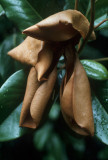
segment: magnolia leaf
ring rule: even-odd
[[[7,55],[7,52],[14,47],[19,44],[22,40],[22,36],[19,34],[13,34],[13,35],[6,37],[4,41],[0,44],[0,73],[4,81],[15,71],[15,62],[12,58]]]
[[[66,153],[64,149],[64,145],[62,141],[61,140],[61,139],[58,134],[54,133],[53,132],[49,139],[49,142],[51,143],[47,143],[47,146],[46,146],[48,153],[50,156],[51,157],[55,158],[53,159],[56,160],[62,160],[60,159],[64,160],[67,160],[68,159],[66,155]],[[45,159],[47,160],[47,158]]]
[[[99,100],[100,101],[107,112],[108,114],[108,80],[102,81],[96,81],[98,80],[94,81],[95,80],[91,81],[92,86],[95,93],[95,94]]]
[[[92,100],[92,106],[94,118],[95,132],[95,136],[99,139],[104,143],[108,145],[108,115],[107,113],[100,102],[95,95],[93,95]]]
[[[81,62],[88,76],[89,77],[93,79],[99,80],[103,80],[108,79],[108,72],[106,68],[101,64],[93,60],[81,60]]]
[[[96,47],[95,49],[94,46],[88,44],[86,45],[85,46],[80,55],[80,59],[97,59],[103,57],[103,53],[100,51],[102,50],[100,50]],[[103,47],[102,45],[101,47]]]
[[[107,13],[108,13],[108,0],[96,0],[95,5],[95,17],[96,19]]]
[[[12,111],[14,109],[20,104],[23,99],[25,90],[27,76],[27,72],[23,71],[25,70],[20,70],[16,72],[15,72],[12,76],[8,78],[6,82],[1,86],[0,91],[0,123],[7,118],[7,117]]]
[[[57,1],[55,0],[50,0],[52,1],[48,0],[36,0],[38,1],[34,0],[28,0],[28,1],[35,9],[43,18],[45,18],[55,13],[60,11],[61,9],[62,11],[61,1],[59,6],[58,2],[59,4],[58,0]]]
[[[0,16],[1,16],[5,13],[1,5],[0,6]]]
[[[85,16],[86,11],[89,6],[89,1],[87,0],[80,0],[78,6],[78,10],[81,11]],[[75,4],[75,0],[66,0],[66,3],[64,7],[65,11],[67,9],[74,9]]]
[[[51,120],[55,120],[59,117],[60,113],[60,106],[57,102],[53,104],[51,109],[49,113],[49,117]]]
[[[97,25],[104,20],[108,18],[108,15],[106,14],[104,14],[104,15],[95,20],[94,23],[95,27]],[[102,24],[97,28],[96,29],[96,30],[107,29],[108,27],[108,21],[107,21]]]
[[[27,129],[19,127],[19,121],[20,113],[22,105],[21,103],[7,118],[3,121],[4,122],[0,124],[0,140],[1,142],[15,139],[22,136],[23,134],[27,132]]]
[[[32,7],[26,0],[4,0],[0,1],[0,3],[5,11],[8,18],[14,22],[19,28],[21,30],[22,30],[38,22],[42,19],[40,16]]]
[[[35,145],[36,149],[41,150],[39,151],[43,150],[49,139],[52,133],[52,125],[48,123],[46,123],[42,128],[35,132],[33,141],[34,143],[34,147]]]
[[[72,0],[65,0],[65,3],[64,10],[70,9],[74,9],[75,2]]]

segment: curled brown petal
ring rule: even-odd
[[[57,71],[55,67],[53,71],[52,71],[48,78],[48,80],[41,83],[37,80],[37,75],[36,71],[34,67],[33,66],[28,77],[27,86],[26,91],[22,108],[21,112],[20,121],[20,126],[31,128],[37,128],[37,127],[40,123],[40,122],[44,115],[43,115],[45,111],[48,107],[47,105],[52,92],[54,87],[57,75]]]
[[[74,105],[73,109],[74,117],[76,122],[81,128],[85,128],[87,130],[89,134],[93,135],[94,133],[94,127],[93,116],[92,109],[91,98],[91,94],[89,82],[85,71],[83,67],[78,58],[77,58],[74,71],[74,77],[73,94],[73,107]],[[79,108],[80,105],[80,110]],[[80,118],[79,116],[80,114]]]
[[[30,114],[30,109],[31,103],[37,89],[40,85],[40,84],[37,79],[37,75],[36,71],[34,67],[31,68],[31,69],[28,77],[26,90],[23,103],[20,117],[20,126],[28,127],[31,128],[35,128],[35,123],[34,123]]]
[[[47,78],[52,71],[55,67],[56,66],[59,59],[62,54],[63,45],[60,44],[55,42],[52,43],[48,42],[43,42],[42,48],[38,55],[38,59],[37,63],[35,67],[37,71],[38,75],[38,79],[39,81],[46,80],[47,80]]]
[[[38,57],[38,61],[35,67],[37,71],[38,75],[38,79],[39,81],[42,80],[42,77],[46,72],[51,65],[52,64],[53,56],[53,51],[49,44],[50,43],[44,43],[41,51],[39,52]]]
[[[48,103],[48,102],[54,87],[57,75],[57,71],[55,67],[54,69],[49,76],[47,81],[43,82],[37,90],[32,101],[30,108],[30,113],[32,118],[36,125],[36,127],[39,125],[42,119],[42,118],[44,115],[45,110],[47,110],[48,106],[47,107]]]
[[[38,40],[28,36],[20,45],[8,52],[8,55],[17,60],[21,62],[21,63],[25,63],[29,65],[35,66],[35,65],[37,62],[38,57],[38,53],[41,49],[41,45],[42,41]]]
[[[94,133],[93,112],[92,114],[92,110],[91,101],[90,87],[88,79],[84,69],[80,62],[78,57],[76,55],[76,59],[73,72],[70,78],[66,84],[64,83],[66,78],[66,75],[62,83],[61,88],[60,96],[61,106],[62,111],[64,118],[71,129],[78,133],[82,135],[93,135]]]
[[[67,10],[55,14],[43,20],[35,25],[32,26],[24,30],[23,33],[35,38],[42,40],[53,41],[63,41],[68,40],[74,37],[79,33],[80,33],[84,40],[88,32],[89,28],[89,22],[85,16],[80,12],[76,10]],[[95,39],[95,34],[96,33],[92,32],[91,37],[91,39]]]

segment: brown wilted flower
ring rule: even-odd
[[[66,10],[53,15],[30,27],[23,31],[24,35],[25,34],[29,36],[20,45],[9,52],[8,54],[18,61],[31,65],[31,69],[28,77],[26,90],[20,117],[20,126],[35,128],[39,125],[46,109],[47,109],[47,105],[54,87],[57,75],[57,63],[61,55],[64,55],[66,66],[66,73],[62,82],[60,90],[60,100],[62,113],[65,120],[69,127],[76,132],[82,135],[94,135],[94,126],[92,110],[91,101],[90,85],[85,71],[82,65],[79,60],[78,55],[76,51],[75,46],[79,41],[82,36],[84,40],[89,30],[89,22],[83,14],[78,11],[74,10]],[[95,34],[93,31],[89,39],[95,39]]]

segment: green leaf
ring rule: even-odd
[[[79,0],[78,6],[78,10],[84,14],[85,16],[86,11],[89,6],[89,1],[87,0]],[[74,9],[75,5],[75,0],[66,0],[66,3],[64,7],[64,10],[69,9]]]
[[[34,138],[33,141],[36,148],[36,149],[41,150],[42,150],[46,147],[45,146],[47,143],[51,135],[52,129],[52,125],[48,123],[46,123],[42,128],[35,132]]]
[[[0,74],[0,88],[3,82],[2,76]]]
[[[95,80],[91,81],[92,86],[95,93],[95,94],[103,106],[107,112],[108,114],[108,80],[102,81],[93,81]]]
[[[62,10],[62,6],[61,3],[62,5],[61,1],[59,4],[58,0],[50,0],[52,1],[48,0],[28,0],[28,1],[35,9],[43,18],[45,18],[53,14]]]
[[[28,0],[3,0],[1,1],[0,2],[0,3],[5,11],[8,18],[14,22],[19,28],[21,30],[25,29],[30,26],[38,22],[42,19],[40,16],[27,1]]]
[[[22,102],[24,95],[26,83],[27,77],[27,72],[23,71],[25,70],[22,70],[18,71],[12,75],[12,76],[8,78],[6,82],[4,83],[0,89],[0,123],[7,118],[7,117],[12,111],[14,109]]]
[[[74,9],[75,2],[73,1],[75,0],[66,0],[66,3],[64,7],[64,10],[70,9]]]
[[[17,45],[22,41],[22,38],[20,34],[14,34],[10,36],[7,36],[4,41],[0,44],[0,73],[3,79],[4,82],[13,72],[15,72],[15,62],[11,57],[7,55],[7,52],[13,48]]]
[[[102,58],[103,57],[103,53],[99,50],[99,48],[93,46],[88,44],[87,43],[80,54],[80,58],[83,59],[95,59]]]
[[[96,0],[95,7],[95,17],[96,19],[107,13],[108,13],[108,0]]]
[[[104,15],[95,20],[94,23],[95,27],[97,25],[104,20],[108,18],[107,14],[104,14]],[[105,22],[99,26],[96,30],[107,29],[108,29],[108,21]]]
[[[64,144],[62,142],[60,138],[56,133],[52,133],[52,134],[49,140],[50,143],[47,143],[46,149],[47,147],[48,156],[49,154],[51,158],[52,156],[54,160],[67,160],[67,156],[64,148]]]
[[[92,106],[94,119],[95,131],[95,136],[99,139],[104,143],[108,145],[108,115],[107,113],[100,102],[95,95],[93,95],[92,102]]]
[[[22,104],[20,104],[8,117],[4,120],[2,124],[0,124],[0,142],[12,140],[22,136],[23,134],[27,132],[27,129],[19,127],[19,121],[20,115]]]
[[[105,37],[106,38],[108,38],[108,29],[103,29],[102,31],[101,29],[99,33],[101,33],[99,34]],[[104,43],[104,42],[103,41],[103,43]]]
[[[0,6],[0,16],[1,16],[5,13],[1,5]]]
[[[108,79],[108,72],[106,68],[101,64],[95,61],[91,60],[81,60],[81,62],[88,76],[89,77],[93,79],[102,80]]]
[[[53,104],[51,109],[49,113],[49,117],[50,119],[55,120],[59,117],[60,111],[60,106],[57,102]]]

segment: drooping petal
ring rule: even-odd
[[[52,92],[54,87],[57,75],[57,71],[56,68],[52,71],[48,78],[48,80],[41,83],[37,80],[37,75],[36,71],[34,67],[33,66],[28,77],[28,79],[26,91],[22,108],[21,112],[20,121],[20,126],[31,128],[37,128],[40,123],[41,120],[44,116],[45,109],[46,111],[48,107],[47,105]]]
[[[42,46],[42,48],[38,55],[38,59],[37,63],[35,67],[37,71],[38,75],[38,79],[39,81],[44,80],[46,80],[49,75],[55,67],[56,66],[59,59],[61,55],[62,54],[61,49],[62,46],[56,43],[54,43],[44,42]]]
[[[80,33],[84,40],[88,32],[89,28],[89,22],[85,16],[80,12],[76,10],[65,10],[67,11],[63,11],[50,16],[47,18],[38,23],[37,24],[30,27],[24,30],[23,33],[35,38],[42,40],[49,41],[65,41],[70,39],[74,37],[78,34]],[[92,39],[95,39],[95,34],[93,31],[90,38]]]
[[[77,57],[74,70],[74,74],[73,91],[73,109],[74,117],[76,122],[80,127],[85,129],[85,131],[87,130],[89,134],[94,135],[94,127],[93,116],[92,109],[91,98],[91,94],[89,82],[85,71],[83,67],[78,58],[79,57]]]
[[[94,133],[94,128],[93,117],[91,101],[90,87],[88,79],[85,71],[79,60],[78,56],[76,54],[76,58],[74,66],[73,71],[70,77],[67,82],[67,72],[66,74],[63,81],[61,86],[60,97],[62,113],[65,120],[71,129],[78,133],[82,135],[93,135]],[[70,61],[69,59],[68,61]]]
[[[30,109],[31,103],[35,94],[35,93],[37,89],[40,85],[40,84],[37,79],[37,75],[36,71],[34,67],[32,67],[29,74],[27,82],[26,90],[24,98],[21,112],[20,119],[20,126],[28,127],[31,128],[35,128],[35,123],[34,123],[30,114]]]
[[[47,81],[43,82],[37,90],[32,101],[30,108],[30,113],[32,118],[35,123],[35,124],[37,128],[40,123],[42,119],[43,116],[44,118],[44,114],[48,107],[47,105],[54,87],[57,75],[57,71],[55,67],[54,69],[49,76]]]
[[[20,45],[8,52],[8,55],[17,60],[21,62],[21,63],[25,63],[29,65],[35,66],[37,62],[38,56],[38,54],[41,49],[41,45],[42,41],[38,40],[28,36]]]
[[[38,57],[38,61],[35,67],[37,71],[38,75],[38,80],[40,81],[41,80],[43,75],[44,75],[51,65],[52,64],[53,56],[53,51],[49,44],[48,43],[44,43],[44,44],[41,51],[39,52]]]

